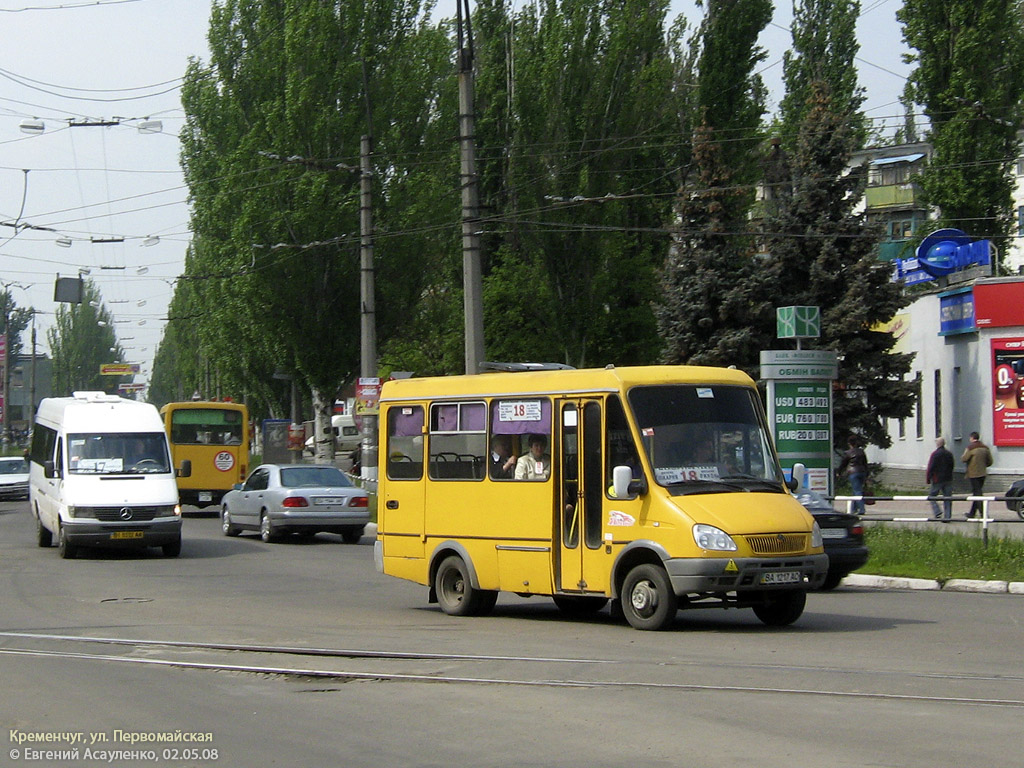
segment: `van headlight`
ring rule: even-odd
[[[815,521],[813,524],[811,535],[811,547],[819,547],[823,546],[823,538],[819,524]]]
[[[174,516],[180,518],[182,514],[180,504],[178,504],[174,506],[173,510]],[[820,538],[820,533],[819,535],[819,540]]]
[[[705,550],[720,551],[736,551],[738,548],[736,543],[731,536],[720,529],[716,527],[704,524],[698,524],[693,526],[693,535],[697,546]]]

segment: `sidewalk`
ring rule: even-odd
[[[969,501],[953,501],[952,522],[947,525],[934,519],[930,503],[923,499],[880,500],[866,507],[866,514],[861,518],[866,525],[896,525],[911,528],[926,528],[982,537],[986,528],[979,519],[968,520],[964,517],[971,507]],[[855,573],[844,578],[841,584],[847,586],[878,589],[937,590],[949,591],[1024,595],[1024,582],[1016,582],[952,579],[944,583],[932,580],[879,576]],[[1024,519],[1006,507],[1005,501],[988,502],[988,536],[1007,538],[1024,538]],[[833,501],[836,510],[845,510],[847,502]]]

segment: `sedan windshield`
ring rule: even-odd
[[[782,492],[782,477],[764,427],[755,393],[748,388],[735,386],[666,385],[637,387],[630,390],[629,399],[656,482],[678,493],[717,493],[735,491],[763,491]]]
[[[306,466],[282,467],[280,474],[282,486],[287,488],[316,487],[348,487],[352,485],[345,475],[336,467],[324,465],[325,466]]]
[[[67,441],[68,469],[73,474],[113,474],[117,475],[167,473],[171,471],[167,448],[167,438],[163,432],[155,433],[122,433],[68,434]]]

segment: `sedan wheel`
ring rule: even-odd
[[[260,535],[262,542],[269,543],[277,539],[277,535],[273,528],[268,514],[264,511],[261,515],[260,524]]]
[[[229,509],[225,505],[222,510],[222,531],[225,536],[235,537],[239,535],[240,529],[235,526],[231,520]]]

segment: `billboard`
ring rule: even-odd
[[[993,387],[993,444],[1003,446],[1024,446],[1024,337],[991,339]]]

